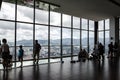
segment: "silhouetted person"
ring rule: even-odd
[[[79,62],[81,57],[82,59],[83,50],[81,48],[80,51],[78,55],[78,60]]]
[[[88,59],[88,54],[84,48],[83,50],[81,49],[78,56],[78,61],[82,60],[85,61],[83,60]]]
[[[118,47],[117,41],[116,43],[115,41],[113,48],[114,53],[114,57],[117,57]]]
[[[98,59],[99,55],[98,54],[98,50],[95,46],[95,48],[93,48],[93,51],[91,55],[93,56],[91,58],[95,60],[96,59]]]
[[[83,51],[83,57],[87,59],[88,59],[89,56],[86,50],[84,48]]]
[[[7,44],[7,40],[6,39],[2,39],[2,43],[3,43],[1,46],[1,50],[3,62],[2,61],[4,69],[7,69],[8,67],[9,61],[8,61],[10,53],[9,49],[9,45]]]
[[[22,47],[22,45],[20,45],[19,48],[18,59],[21,63],[20,67],[24,66],[23,65],[23,59],[24,51]]]
[[[104,52],[104,47],[101,42],[100,44],[99,42],[98,48],[99,54],[99,59],[101,59],[101,56],[103,60],[104,58],[104,54],[103,56]]]
[[[109,45],[108,43],[108,57],[113,57],[113,43],[112,41]]]
[[[39,55],[41,48],[41,46],[38,42],[38,40],[35,40],[34,51],[34,63],[37,63],[38,65],[39,59]],[[37,60],[36,58],[37,56]]]

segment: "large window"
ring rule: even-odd
[[[104,32],[102,31],[98,33],[100,34],[98,35],[99,39],[98,42],[104,44]]]
[[[89,21],[89,43],[88,48],[89,46],[89,52],[92,52],[94,47],[94,21],[90,20]]]
[[[7,39],[7,42],[10,47],[10,54],[14,56],[15,55],[14,53],[15,53],[14,45],[15,41],[15,33],[14,35],[15,31],[15,24],[12,22],[4,21],[0,21],[0,45],[2,43],[2,39],[5,38]],[[13,56],[13,61],[14,59],[14,58]]]
[[[109,28],[110,30],[110,24],[109,19],[106,19],[105,22],[105,53],[108,53],[108,45],[110,42],[110,33]]]
[[[38,0],[36,0],[35,5],[36,9],[35,10],[35,23],[44,24],[48,24],[48,23],[49,15],[48,17],[49,13],[48,11],[49,9],[49,4],[43,3],[45,2],[41,2]]]
[[[94,32],[89,32],[89,52],[93,51],[94,45]]]
[[[98,29],[99,31],[104,30],[104,20],[100,21],[98,23]]]
[[[63,26],[66,27],[71,27],[71,16],[69,15],[63,14]]]
[[[59,26],[61,25],[61,14],[56,12],[51,11],[50,14],[50,25],[54,25]]]
[[[63,28],[63,33],[62,31],[63,35],[62,43],[63,42],[62,44],[63,48],[62,46],[63,49],[63,53],[62,51],[64,57],[65,56],[70,56],[71,54],[71,29]]]
[[[11,20],[15,20],[15,4],[13,4],[6,2],[2,2],[2,4],[0,12],[0,19],[6,19]]]
[[[39,54],[40,54],[40,63],[45,63],[49,61],[52,62],[56,59],[60,60],[62,57],[62,60],[68,60],[67,56],[68,58],[69,56],[69,61],[73,57],[77,56],[80,50],[80,48],[83,48],[87,50],[85,51],[90,51],[93,49],[94,45],[94,21],[69,15],[56,12],[54,12],[55,5],[48,3],[42,2],[34,0],[24,0],[26,1],[18,0],[16,2],[14,0],[4,0],[8,2],[3,2],[2,5],[0,13],[0,20],[1,18],[0,25],[0,40],[3,38],[7,38],[8,42],[8,43],[10,46],[10,52],[13,56],[13,60],[18,60],[17,56],[18,54],[18,50],[20,45],[23,45],[23,48],[25,52],[24,58],[24,62],[32,61],[33,59],[33,50],[34,40],[39,40],[37,41],[41,44],[42,48]],[[100,27],[99,32],[99,37],[100,41],[104,43],[104,30],[105,32],[106,40],[107,42],[107,35],[109,35],[109,27],[108,29],[109,24],[109,20],[106,20],[105,23],[106,29],[105,31],[104,28],[104,21],[100,21],[99,24]],[[34,1],[35,1],[35,5],[34,6]],[[17,5],[15,4],[16,3],[17,3]]]
[[[83,19],[82,17],[81,21],[82,19],[82,29],[88,30],[88,20],[87,19]]]
[[[82,48],[86,50],[87,52],[88,48],[88,43],[87,42],[88,38],[88,34],[87,36],[88,32],[89,31],[82,31],[82,37],[81,35],[82,43]]]
[[[73,55],[77,55],[79,53],[80,49],[80,30],[73,30]]]
[[[80,18],[76,17],[73,17],[73,28],[77,28],[80,29]]]
[[[22,6],[22,3],[21,5],[17,5],[17,20],[20,21],[29,22],[33,22],[33,8],[25,6]],[[19,4],[19,0],[18,0],[18,2]],[[27,3],[28,3],[28,2],[27,1]]]
[[[60,57],[60,53],[61,55],[60,50],[60,28],[56,27],[51,27],[50,30],[50,57]]]
[[[98,32],[98,41],[102,43],[103,44],[105,49],[105,53],[107,53],[108,49],[108,45],[110,42],[109,29],[109,25],[110,27],[109,23],[110,25],[109,20],[110,19],[106,19],[106,20],[99,21],[99,23],[98,28],[99,26],[98,30],[99,34]]]
[[[33,46],[32,48],[33,44],[33,25],[31,24],[17,23],[17,53],[18,55],[18,50],[20,45],[22,45],[24,50],[24,60],[28,59],[32,59],[33,58],[32,54],[33,56]]]
[[[41,45],[42,46],[41,50],[39,54],[40,54],[40,58],[48,58],[48,26],[39,25],[35,25],[35,39],[38,40],[38,41]]]

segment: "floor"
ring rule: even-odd
[[[71,62],[67,61],[63,63],[58,62],[58,63],[47,64],[43,64],[31,66],[20,68],[14,68],[10,70],[6,71],[2,70],[0,70],[0,80],[120,80],[120,62],[119,58],[110,59],[106,58],[104,59],[106,60],[97,61],[89,60],[73,63],[69,63]]]

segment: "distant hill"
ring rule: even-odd
[[[17,40],[17,45],[21,45],[30,46],[34,45],[32,44],[33,42],[33,40],[19,40],[18,42]],[[70,38],[66,38],[62,40],[63,45],[71,45],[71,39]],[[60,45],[60,39],[55,39],[57,40],[50,40],[50,44],[53,45]],[[38,40],[38,42],[42,45],[48,45],[48,40]],[[80,44],[80,40],[78,39],[73,39],[73,44],[75,45],[79,45]],[[82,44],[83,46],[87,46],[87,38],[83,38],[82,40]],[[92,45],[94,44],[94,38],[89,38],[89,44]],[[109,38],[106,38],[106,45],[110,44],[109,43]],[[11,42],[9,44],[11,45],[15,45]],[[101,39],[103,38],[99,39],[100,41],[104,41]]]

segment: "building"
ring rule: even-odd
[[[111,41],[119,43],[119,30],[120,24],[119,26],[120,20],[119,22],[120,10],[120,1],[116,0],[2,0],[0,15],[0,40],[5,37],[8,41],[9,46],[10,45],[11,54],[13,55],[13,62],[15,62],[14,66],[13,64],[13,69],[19,66],[17,60],[18,46],[22,44],[25,51],[24,62],[24,66],[27,66],[32,65],[33,58],[32,53],[33,55],[33,49],[34,41],[37,39],[42,46],[41,54],[40,57],[41,61],[40,64],[47,63],[56,62],[60,62],[68,60],[69,61],[77,60],[76,56],[77,56],[80,50],[80,48],[85,48],[88,53],[90,53],[94,47],[94,45],[98,43],[96,42],[101,42],[105,47],[105,51],[107,55],[108,47],[108,45]],[[26,64],[26,63],[30,63],[31,64]]]

